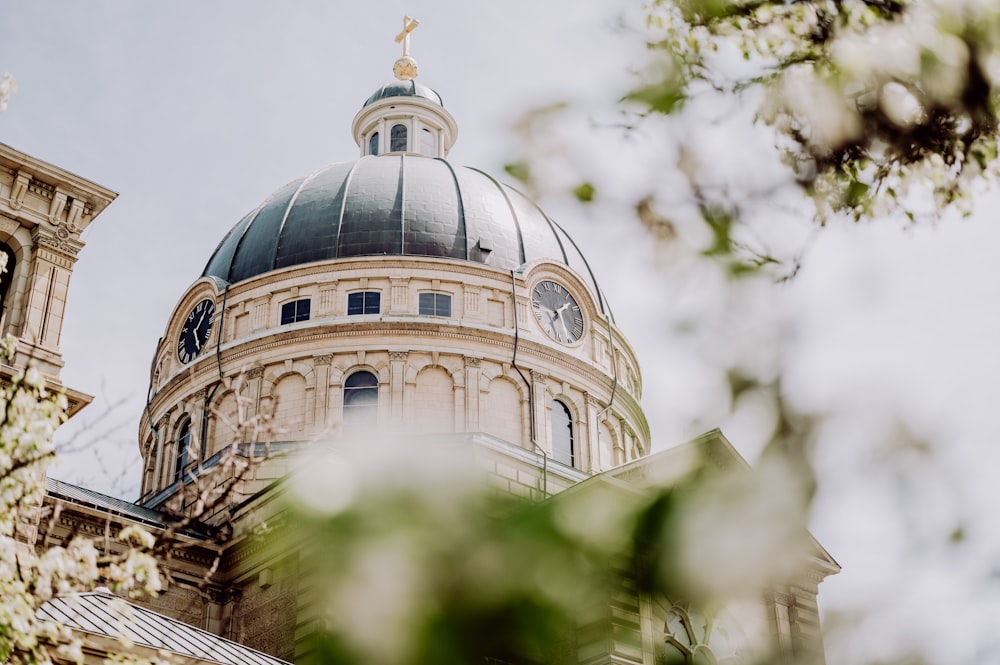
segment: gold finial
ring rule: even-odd
[[[410,33],[417,28],[419,24],[418,20],[409,16],[404,16],[403,23],[403,30],[394,38],[397,43],[402,42],[403,48],[402,56],[394,63],[393,71],[397,79],[404,81],[416,78],[418,70],[416,61],[409,55]]]

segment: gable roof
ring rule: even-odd
[[[38,611],[38,616],[58,623],[74,630],[115,640],[127,640],[136,645],[185,657],[191,660],[222,665],[288,665],[287,661],[281,660],[129,602],[114,595],[105,588],[91,592],[59,596],[45,603]]]

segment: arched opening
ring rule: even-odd
[[[569,466],[576,466],[576,455],[572,416],[567,406],[561,400],[553,400],[551,411],[551,424],[553,460]]]
[[[184,470],[187,466],[190,460],[191,432],[191,423],[189,419],[186,419],[179,429],[175,441],[175,463],[173,477],[173,481],[182,481]]]
[[[377,420],[378,392],[378,378],[370,372],[360,371],[349,376],[344,384],[343,405],[343,426],[345,433],[354,434],[360,434],[373,430]]]
[[[13,280],[14,271],[16,263],[16,257],[14,252],[10,246],[5,243],[0,243],[0,252],[6,257],[6,261],[4,270],[0,275],[0,317],[7,313],[8,302],[8,293]]]
[[[407,151],[407,127],[402,124],[397,124],[392,126],[390,136],[390,152],[403,152]]]
[[[369,154],[375,156],[379,155],[379,133],[375,131],[372,135],[369,140]]]

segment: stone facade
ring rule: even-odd
[[[67,392],[71,415],[90,402],[91,397],[61,385],[60,374],[63,363],[60,348],[61,333],[71,274],[78,255],[84,246],[81,235],[97,215],[118,196],[115,192],[0,143],[0,251],[7,255],[7,272],[0,280],[0,335],[11,335],[17,339],[17,352],[14,363],[15,368],[25,367],[30,361],[43,372],[50,385]],[[9,376],[9,368],[0,368],[0,376]]]
[[[551,410],[556,399],[570,410],[578,451],[574,467],[595,473],[642,456],[650,449],[649,429],[639,405],[641,386],[638,362],[629,343],[599,309],[596,297],[567,267],[544,262],[527,266],[522,275],[512,275],[479,264],[414,257],[364,257],[274,271],[225,289],[209,278],[198,280],[178,302],[156,356],[152,400],[139,428],[146,460],[142,496],[162,496],[176,481],[177,433],[185,422],[196,423],[192,437],[207,458],[235,441],[248,442],[232,425],[263,412],[273,414],[274,428],[267,435],[274,441],[305,441],[340,438],[345,378],[362,369],[378,378],[378,420],[370,434],[481,432],[551,457]],[[547,337],[529,311],[531,286],[545,279],[557,279],[575,294],[587,321],[585,334],[572,345],[558,345]],[[206,343],[207,352],[188,366],[181,362],[174,346],[193,307],[206,298],[216,303],[217,320]],[[450,296],[453,311],[446,317],[418,314],[418,295],[429,292]],[[348,293],[380,293],[383,311],[378,314],[348,315]],[[308,321],[280,324],[282,306],[305,299],[314,304]],[[635,377],[630,385],[614,377]],[[493,320],[488,315],[490,302],[495,303]]]

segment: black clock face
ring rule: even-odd
[[[544,332],[555,341],[562,343],[572,343],[577,341],[582,337],[584,329],[584,319],[577,301],[564,287],[555,282],[546,280],[536,284],[532,290],[532,305],[535,316]]]
[[[213,322],[215,306],[214,301],[206,299],[197,304],[186,319],[178,340],[177,350],[179,360],[183,363],[188,363],[195,359],[202,351],[211,333]]]

